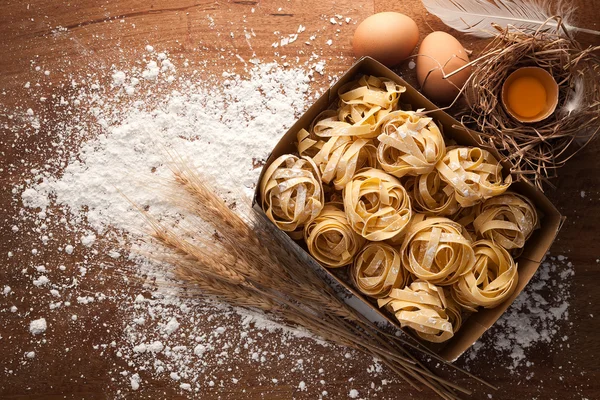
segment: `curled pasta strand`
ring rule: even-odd
[[[458,147],[448,150],[444,158],[437,163],[436,167],[440,174],[441,178],[454,188],[457,201],[463,207],[472,206],[482,201],[505,192],[512,182],[512,178],[509,174],[504,180],[502,174],[502,166],[491,153],[486,150],[476,147]]]
[[[352,179],[356,171],[364,167],[375,168],[377,165],[376,148],[371,140],[344,136],[331,137],[326,141],[316,141],[312,139],[304,129],[298,133],[298,147],[300,155],[312,153],[312,159],[319,168],[321,174],[321,178],[324,183],[329,184],[333,181],[333,185],[336,190],[342,190],[345,185]],[[315,148],[319,149],[317,153],[311,150]]]
[[[318,216],[324,206],[324,195],[318,168],[310,158],[305,157],[299,158],[293,155],[287,154],[279,157],[268,167],[261,181],[260,190],[262,208],[269,219],[280,229],[289,233],[295,240],[302,237],[301,227]]]
[[[445,310],[448,316],[448,318],[452,325],[454,334],[459,331],[459,330],[462,325],[462,309],[460,305],[453,299],[450,292],[444,292],[446,301],[446,308]]]
[[[391,311],[403,327],[408,327],[415,331],[418,336],[427,341],[438,343],[446,341],[454,336],[460,325],[460,313],[454,305],[450,312],[448,308],[448,300],[445,295],[443,289],[428,282],[416,281],[403,289],[393,289],[388,297],[378,300],[379,307],[386,307]],[[458,326],[454,328],[450,319],[451,314]]]
[[[408,282],[409,278],[409,274],[401,265],[401,255],[395,248],[387,244],[380,242],[373,242],[367,244],[356,256],[352,267],[351,276],[355,285],[362,293],[372,297],[379,298],[388,296],[393,288],[404,287]]]
[[[354,231],[370,241],[381,241],[389,239],[401,233],[409,223],[412,213],[410,199],[402,184],[394,177],[380,170],[371,168],[359,171],[347,184],[343,190],[344,208],[349,221]]]
[[[331,268],[337,268],[351,263],[355,255],[364,244],[364,239],[353,231],[346,218],[344,211],[337,204],[327,203],[317,217],[306,225],[304,231],[304,237],[310,254],[325,266]]]
[[[414,210],[432,216],[444,216],[448,217],[456,215],[461,209],[455,197],[454,188],[441,179],[437,169],[423,175],[408,178],[405,183],[405,187],[411,196],[413,206]]]
[[[297,147],[299,156],[304,157],[308,157],[312,158],[320,151],[324,144],[324,142],[320,140],[316,140],[312,137],[308,131],[304,129],[300,129],[300,130],[297,134]]]
[[[452,286],[452,295],[457,302],[469,311],[476,311],[478,306],[489,308],[496,307],[510,296],[516,288],[518,281],[517,265],[508,251],[489,240],[481,240],[473,243],[476,262],[472,270],[463,276]]]
[[[350,82],[340,88],[338,93],[339,99],[339,105],[337,115],[329,113],[317,117],[318,122],[314,123],[314,134],[319,137],[352,136],[364,138],[375,138],[379,133],[380,124],[384,117],[397,108],[399,96],[407,89],[388,79],[365,75],[357,81]]]
[[[385,117],[381,126],[381,133],[378,137],[379,143],[377,154],[378,160],[384,170],[392,175],[400,178],[406,175],[420,175],[429,173],[434,169],[436,164],[444,157],[446,150],[443,137],[441,131],[431,118],[422,116],[417,112],[399,110],[392,112]]]
[[[508,250],[523,248],[526,241],[539,226],[539,221],[537,212],[535,207],[528,198],[516,193],[510,192],[503,195],[489,199],[477,207],[475,213],[476,216],[473,222],[475,230],[478,236],[491,240]]]
[[[462,227],[450,219],[439,217],[429,217],[419,214],[412,220],[401,249],[403,266],[418,278],[437,285],[450,285],[456,282],[463,275],[471,270],[475,262],[474,253],[471,245],[471,241],[462,234]]]

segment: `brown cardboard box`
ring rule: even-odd
[[[510,188],[532,199],[542,216],[540,227],[527,242],[523,253],[518,259],[519,283],[513,295],[498,307],[491,309],[482,309],[468,318],[454,337],[440,346],[422,342],[429,347],[439,352],[441,356],[450,361],[454,361],[478,339],[501,316],[527,284],[535,272],[554,240],[561,226],[563,219],[558,211],[546,197],[531,184],[524,182],[516,182]],[[409,104],[415,109],[435,110],[437,107],[392,71],[370,57],[364,57],[354,65],[323,95],[303,115],[283,136],[270,155],[262,171],[261,176],[274,159],[284,154],[297,153],[295,144],[297,132],[302,128],[308,128],[315,117],[337,99],[338,89],[344,84],[360,75],[365,74],[388,78],[407,88],[406,92],[401,95],[400,104]],[[288,244],[293,251],[314,268],[320,268],[378,314],[399,328],[399,322],[387,311],[378,309],[375,303],[370,302],[365,296],[357,292],[350,284],[339,279],[330,271],[323,267],[300,246],[283,232],[279,231],[281,240]],[[445,112],[437,110],[429,114],[439,124],[443,125],[443,133],[446,138],[451,138],[461,145],[474,146],[478,145],[475,137],[476,133],[465,129],[453,118]],[[260,206],[260,194],[257,186],[253,204],[256,210],[266,218]],[[495,149],[487,149],[493,152],[497,156]],[[508,172],[508,165],[503,165]]]

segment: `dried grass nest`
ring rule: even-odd
[[[497,28],[499,32],[480,57],[472,62],[472,73],[463,89],[469,110],[461,119],[462,124],[479,132],[482,144],[494,146],[512,165],[512,171],[518,178],[527,178],[542,190],[544,183],[557,176],[557,170],[593,139],[600,129],[600,46],[583,49],[565,28],[560,17],[553,17],[557,24],[550,31],[546,25],[535,31],[525,31],[513,27]],[[551,72],[559,86],[559,100],[555,113],[539,123],[527,124],[516,121],[509,115],[501,104],[500,97],[503,82],[514,70],[528,66],[537,66]]]

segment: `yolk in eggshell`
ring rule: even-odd
[[[530,76],[524,76],[515,80],[509,85],[507,92],[507,104],[513,112],[522,117],[528,118],[536,116],[544,110],[547,100],[547,94],[544,86],[537,78]]]

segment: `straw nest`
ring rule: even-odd
[[[482,144],[494,146],[512,165],[512,172],[519,177],[533,181],[541,190],[544,183],[557,176],[557,170],[593,139],[600,128],[600,46],[584,48],[568,33],[559,17],[554,17],[558,27],[548,31],[546,25],[535,31],[526,31],[511,27],[504,29],[497,27],[498,33],[479,58],[472,62],[473,72],[463,89],[470,111],[461,118],[462,125],[478,130]],[[512,118],[501,104],[500,98],[503,81],[515,70],[527,66],[538,66],[551,73],[559,86],[559,101],[555,112],[548,118],[540,122],[529,124],[520,123]]]

